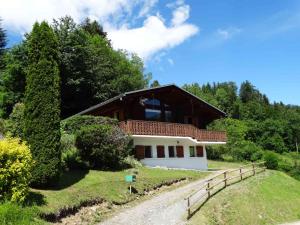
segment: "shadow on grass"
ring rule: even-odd
[[[71,171],[67,171],[63,172],[63,173],[59,179],[54,185],[42,188],[38,188],[38,190],[61,190],[67,188],[72,185],[78,182],[84,178],[89,171],[90,170],[69,170]]]
[[[30,191],[27,197],[25,202],[25,206],[41,206],[46,204],[45,197],[45,196],[40,193],[36,192],[34,192]]]

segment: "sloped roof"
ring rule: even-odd
[[[138,90],[126,92],[124,93],[107,100],[103,102],[90,107],[91,108],[89,108],[78,113],[76,114],[78,115],[82,115],[89,112],[108,104],[113,102],[116,101],[120,100],[125,97],[135,94],[156,90],[173,87],[174,88],[178,89],[191,96],[197,100],[207,105],[212,108],[212,109],[217,111],[223,115],[224,116],[226,116],[226,113],[209,103],[195,95],[181,88],[174,84],[169,84],[167,85],[163,85],[158,87],[146,88]]]

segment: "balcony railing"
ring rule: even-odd
[[[145,121],[135,120],[130,120],[126,121],[123,121],[119,123],[120,128],[126,133],[133,135],[145,135],[168,136],[173,136],[190,137],[196,139],[197,141],[212,142],[226,142],[227,138],[225,132],[219,131],[212,131],[200,129],[190,124],[169,123],[167,122]]]

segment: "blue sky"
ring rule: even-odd
[[[13,15],[15,10],[6,11],[17,6],[12,3],[7,3],[0,12],[5,27],[8,32],[11,45],[19,41],[22,34],[30,29],[31,21],[44,19],[48,20],[52,17],[58,17],[65,14],[72,15],[77,22],[86,16],[99,20],[110,34],[115,48],[125,48],[129,51],[137,52],[145,61],[147,71],[153,73],[153,79],[159,80],[161,84],[174,83],[181,85],[188,83],[197,82],[201,84],[211,82],[235,81],[239,84],[246,79],[250,81],[273,101],[282,101],[287,104],[300,104],[300,93],[298,89],[300,81],[300,1],[296,0],[191,0],[163,1],[153,0],[135,1],[117,0],[113,1],[99,0],[99,5],[85,1],[86,6],[82,8],[81,0],[74,0],[74,5],[61,4],[59,11],[55,7],[55,0],[46,0],[47,4],[36,5],[33,0],[27,0],[28,9],[24,4],[23,10],[26,14]],[[30,2],[35,5],[36,11],[30,7]]]

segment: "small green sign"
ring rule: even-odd
[[[125,181],[128,182],[135,182],[136,180],[136,176],[134,175],[126,175],[125,177]]]

